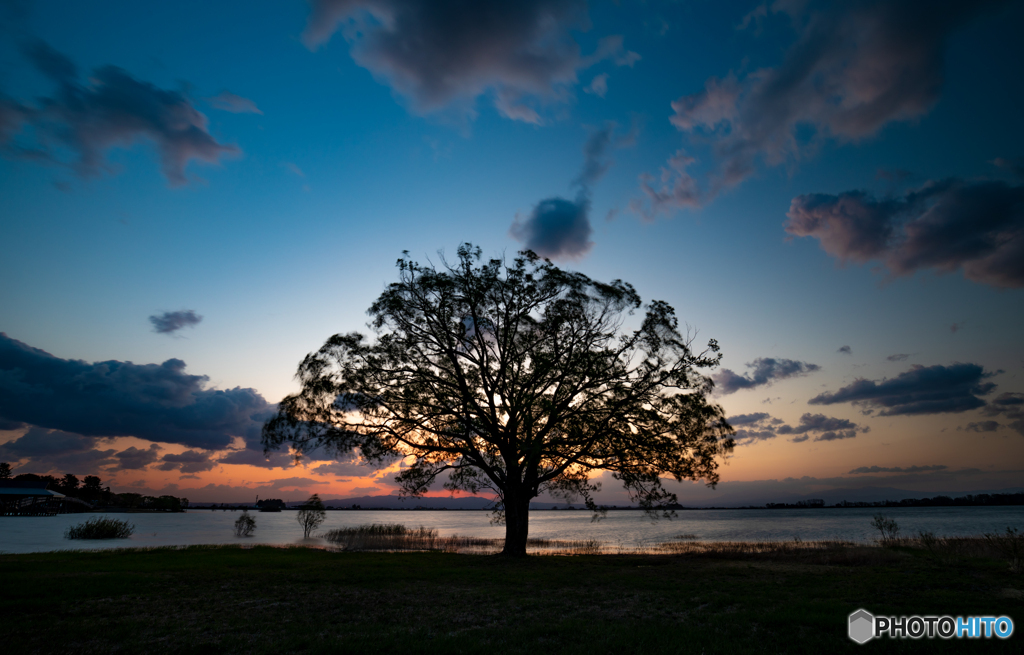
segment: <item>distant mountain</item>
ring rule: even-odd
[[[361,509],[418,509],[481,510],[490,508],[494,503],[491,499],[476,497],[440,497],[402,498],[392,495],[382,495],[378,496],[365,496],[345,498],[329,498],[321,500],[324,505],[340,509],[350,509],[355,505]],[[305,501],[287,502],[288,507],[301,506]]]
[[[1020,487],[966,491],[914,491],[890,487],[869,487],[829,489],[814,493],[794,494],[782,494],[769,498],[761,491],[739,492],[725,494],[713,500],[688,501],[680,499],[684,507],[721,507],[762,506],[769,502],[793,504],[799,501],[814,498],[823,500],[826,505],[834,505],[842,501],[859,502],[899,501],[905,499],[917,499],[932,498],[936,496],[962,497],[967,495],[1021,493],[1024,489]]]

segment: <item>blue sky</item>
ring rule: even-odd
[[[10,349],[33,347],[63,360],[152,364],[182,359],[188,374],[209,377],[187,393],[252,388],[269,406],[297,388],[291,377],[299,360],[335,332],[364,329],[366,308],[395,276],[394,262],[404,249],[421,261],[470,241],[492,254],[533,246],[559,263],[603,280],[627,279],[645,299],[665,299],[704,338],[716,338],[725,352],[723,367],[753,383],[717,397],[731,416],[768,415],[754,422],[722,473],[723,484],[810,478],[796,493],[869,484],[937,492],[1017,486],[1024,462],[1022,300],[1024,248],[1024,141],[1020,2],[646,2],[396,3],[386,0],[250,3],[6,2],[0,42],[0,326]],[[250,434],[259,412],[220,428],[235,440],[225,447],[138,427],[137,434],[20,414],[13,400],[1,409],[0,457],[26,471],[95,473],[124,488],[177,489],[211,501],[264,488],[287,495],[391,492],[388,476],[357,471],[333,476],[315,471],[324,462],[227,464],[255,447]],[[934,373],[939,405],[892,414],[889,395],[821,405],[810,399],[864,382],[917,384],[918,370]],[[804,414],[845,421],[856,428],[779,433],[778,424],[799,430]],[[188,310],[202,320],[158,333],[149,317]],[[891,478],[848,474],[869,467],[945,467]],[[9,399],[26,372],[13,359],[0,362]],[[957,363],[980,367],[967,382],[953,380]],[[126,469],[128,447],[152,453]],[[757,359],[778,364],[757,379]],[[185,452],[198,463],[174,465]]]

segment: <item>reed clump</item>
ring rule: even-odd
[[[133,533],[136,527],[128,521],[105,517],[95,517],[75,526],[71,526],[66,530],[64,535],[66,539],[106,539],[129,538]]]
[[[370,524],[356,527],[341,528],[328,531],[320,536],[340,549],[348,551],[435,551],[472,554],[493,554],[502,550],[504,539],[460,536],[439,536],[437,529],[424,527],[410,528],[401,524]],[[603,550],[598,540],[555,540],[534,538],[527,541],[529,551],[548,554],[567,555],[600,554]]]
[[[804,541],[796,539],[791,541],[762,540],[754,541],[729,541],[725,542],[677,541],[662,543],[646,550],[647,553],[729,560],[761,560],[768,561],[779,560],[809,564],[848,566],[859,566],[885,564],[899,558],[900,554],[888,550],[844,540],[824,540]]]
[[[1005,533],[986,533],[984,537],[989,546],[995,550],[1005,559],[1009,562],[1010,569],[1014,574],[1024,572],[1024,533],[1015,528],[1007,527]]]
[[[912,548],[919,548],[925,550],[941,562],[945,564],[952,564],[971,557],[999,557],[998,550],[991,541],[982,536],[937,536],[929,531],[921,531],[916,539],[904,538],[899,545]]]
[[[372,524],[355,527],[334,529],[324,533],[322,537],[341,549],[354,551],[377,550],[399,551],[406,550],[444,550],[436,529],[423,527],[409,528],[400,524]]]

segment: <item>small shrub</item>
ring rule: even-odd
[[[1018,573],[1024,572],[1024,534],[1017,529],[1008,527],[1005,533],[986,533],[984,536],[987,542],[1009,561],[1011,572]]]
[[[256,524],[255,519],[250,516],[247,511],[243,510],[243,514],[235,521],[234,526],[235,537],[250,537],[256,528]]]
[[[881,535],[881,541],[883,545],[895,545],[899,543],[899,527],[895,520],[888,518],[881,514],[876,514],[873,519],[871,525],[880,531]]]
[[[127,538],[133,534],[135,527],[126,520],[122,520],[104,517],[96,517],[76,526],[69,527],[65,532],[65,539],[104,539]]]
[[[939,540],[932,531],[919,531],[919,543],[930,552],[934,552],[938,544]]]

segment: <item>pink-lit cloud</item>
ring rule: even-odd
[[[1013,186],[1001,181],[970,181],[949,179],[928,183],[901,196],[878,199],[863,191],[850,191],[839,194],[806,194],[793,199],[784,229],[794,236],[816,238],[824,251],[843,262],[864,263],[879,260],[894,276],[909,275],[924,268],[946,273],[961,270],[968,280],[997,287],[1016,288],[1024,286],[1024,185]]]
[[[766,6],[766,12],[786,15],[799,35],[779,66],[709,78],[702,89],[672,101],[671,124],[691,138],[691,145],[710,142],[711,162],[699,178],[688,170],[695,161],[694,155],[685,149],[675,154],[661,172],[660,178],[648,174],[640,177],[644,198],[633,203],[633,209],[649,219],[658,213],[702,206],[723,190],[746,180],[761,166],[774,166],[809,159],[824,140],[850,142],[872,136],[889,123],[916,119],[927,113],[939,98],[943,86],[945,46],[951,33],[985,11],[1002,4],[1006,0],[858,0],[831,2],[777,2]]]

